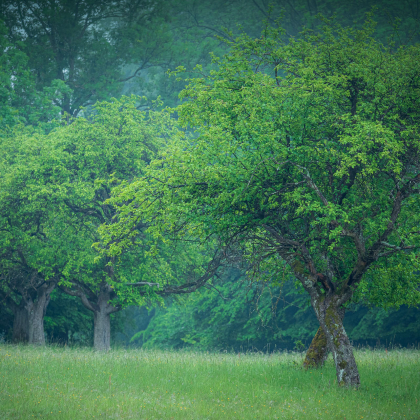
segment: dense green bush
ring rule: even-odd
[[[165,308],[160,307],[148,314],[145,308],[130,308],[130,319],[137,319],[137,331],[133,331],[133,325],[123,327],[128,333],[118,335],[120,343],[149,348],[170,348],[177,349],[187,347],[204,350],[228,350],[243,351],[252,350],[269,351],[278,348],[293,350],[300,340],[308,347],[319,325],[305,295],[299,293],[292,280],[287,281],[282,289],[263,287],[257,284],[247,284],[239,271],[232,270],[224,284],[217,286],[219,293],[213,289],[204,291],[191,296],[183,301],[169,302]],[[349,308],[344,323],[350,337],[356,345],[384,346],[395,345],[408,346],[420,342],[420,309],[403,307],[386,311],[375,307],[370,308],[359,304]]]

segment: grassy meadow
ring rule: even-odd
[[[39,348],[0,344],[0,419],[149,419],[195,419],[306,419],[420,419],[420,352],[416,350],[369,351],[360,349],[356,353],[362,384],[358,390],[342,389],[335,385],[335,371],[331,358],[322,370],[303,371],[300,367],[303,355],[298,353],[252,354],[239,354],[172,351],[113,350],[103,355],[88,349],[77,349],[54,347]]]

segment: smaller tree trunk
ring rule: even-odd
[[[99,290],[95,291],[90,290],[87,286],[81,287],[77,286],[73,289],[60,285],[61,289],[70,295],[80,297],[83,305],[94,314],[94,349],[98,351],[108,351],[110,347],[111,330],[110,325],[110,315],[115,312],[119,311],[122,307],[120,305],[114,306],[111,301],[115,294],[111,286],[104,281],[99,286]]]
[[[55,282],[50,284],[46,284],[38,288],[37,289],[37,294],[35,299],[28,298],[25,306],[28,312],[29,330],[29,344],[41,345],[45,345],[44,319],[48,305],[50,301],[50,294],[55,287]]]
[[[328,347],[327,340],[325,333],[322,327],[320,326],[309,347],[306,353],[306,356],[303,363],[303,367],[306,369],[315,369],[323,367],[327,359],[330,352]],[[342,320],[344,319],[345,312],[345,308],[340,308],[339,313]]]
[[[303,367],[306,369],[319,368],[323,366],[328,357],[329,353],[328,347],[327,340],[325,333],[321,326],[320,326],[311,343],[311,344],[306,353],[306,356],[303,363]]]
[[[44,302],[40,302],[31,302],[27,304],[28,309],[29,325],[29,344],[41,345],[45,345],[44,322]]]
[[[110,314],[106,312],[106,307],[104,306],[98,311],[94,311],[94,346],[95,350],[102,351],[108,351],[110,348],[110,338],[111,334],[110,323]]]
[[[19,304],[10,299],[9,304],[14,314],[13,331],[12,340],[16,343],[26,343],[40,345],[45,345],[44,324],[44,319],[50,299],[50,294],[55,287],[55,282],[48,282],[37,288],[32,288],[28,293],[28,290],[21,291],[21,300]]]
[[[94,305],[89,304],[94,313],[94,349],[100,351],[110,351],[110,345],[111,331],[110,322],[110,315],[115,312],[116,312],[122,308],[113,305],[110,302],[114,293],[111,287],[105,282],[101,284],[101,286],[97,295],[96,304]],[[82,298],[82,302],[87,300]]]
[[[312,304],[314,308],[321,326],[325,333],[328,348],[332,353],[336,368],[337,382],[340,385],[358,387],[360,384],[360,378],[356,362],[354,356],[352,346],[344,328],[340,311],[337,304],[338,296],[333,295],[323,297],[319,299],[312,297]]]
[[[13,310],[14,315],[13,328],[12,341],[15,343],[28,343],[29,339],[29,325],[28,314],[27,310],[24,305],[24,301],[22,300],[20,305],[14,305]]]

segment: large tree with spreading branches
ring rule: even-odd
[[[155,235],[171,233],[201,238],[203,242],[216,236],[226,246],[235,244],[256,275],[276,277],[284,269],[296,277],[309,297],[335,364],[338,385],[359,386],[360,379],[351,344],[342,322],[346,306],[359,294],[369,295],[371,300],[383,305],[402,301],[413,304],[419,303],[418,278],[420,163],[419,123],[420,51],[419,45],[397,47],[391,42],[385,45],[374,39],[375,24],[369,15],[361,29],[346,29],[327,19],[319,35],[306,30],[297,38],[284,39],[282,30],[267,24],[260,38],[256,39],[243,35],[231,43],[231,52],[222,59],[213,58],[218,69],[191,80],[181,95],[185,102],[177,109],[181,124],[196,129],[190,141],[176,137],[149,166],[144,176],[116,190],[113,199],[118,208],[119,220],[108,227],[105,240],[115,248],[116,241],[134,230],[140,220],[154,220],[148,231]],[[121,248],[129,246],[128,241],[121,241]]]

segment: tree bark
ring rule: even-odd
[[[94,292],[86,285],[82,285],[74,281],[74,289],[61,285],[60,288],[66,293],[73,296],[77,296],[81,299],[83,306],[94,313],[94,349],[98,351],[106,351],[110,350],[110,339],[111,335],[110,320],[110,315],[122,309],[121,305],[112,305],[111,300],[116,296],[111,286],[104,281],[99,286],[99,290]]]
[[[328,357],[329,353],[326,336],[321,326],[320,326],[311,343],[311,344],[306,353],[306,356],[303,363],[303,367],[306,369],[319,368],[323,366]]]
[[[115,295],[115,293],[111,287],[106,282],[102,282],[99,286],[99,290],[94,293],[93,291],[86,287],[81,287],[77,285],[75,290],[62,286],[61,287],[65,292],[71,295],[80,297],[83,305],[94,314],[94,349],[98,351],[106,351],[110,350],[110,339],[111,335],[110,320],[110,315],[122,309],[120,305],[115,306],[110,302]]]
[[[111,333],[110,324],[110,314],[107,310],[108,305],[106,301],[102,305],[98,304],[100,310],[94,311],[94,349],[98,351],[108,351],[110,348],[110,337]]]
[[[29,325],[28,314],[27,310],[24,305],[24,301],[22,300],[20,305],[14,304],[13,309],[14,316],[13,327],[12,341],[15,343],[28,343],[29,339]]]
[[[315,311],[321,326],[324,331],[328,348],[332,353],[336,369],[337,381],[338,385],[357,387],[360,385],[360,378],[353,352],[352,346],[344,328],[342,320],[342,311],[338,306],[339,297],[336,295],[319,296],[319,298],[312,296],[312,305]]]
[[[21,296],[21,300],[18,305],[13,299],[9,298],[9,305],[13,311],[14,316],[12,341],[15,343],[26,343],[38,345],[45,345],[44,323],[44,319],[50,299],[50,294],[56,286],[56,282],[48,282],[36,288],[34,287],[29,290],[20,291]]]
[[[325,333],[322,327],[320,326],[309,347],[306,353],[306,356],[303,363],[303,367],[306,369],[315,369],[323,367],[327,359],[330,352],[328,347],[327,340]],[[339,312],[342,320],[344,319],[345,312],[345,308],[340,308]]]
[[[29,344],[41,345],[45,345],[44,318],[46,313],[47,307],[50,301],[50,294],[55,287],[55,282],[50,284],[46,284],[38,288],[37,287],[37,292],[36,301],[30,298],[27,300],[26,307],[28,312],[29,328]]]

